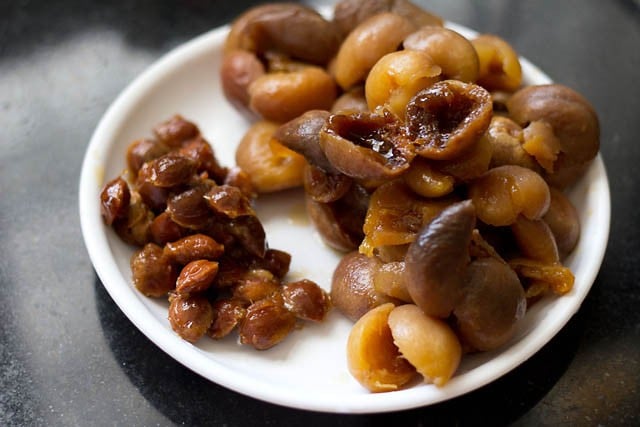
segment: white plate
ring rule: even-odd
[[[80,180],[79,197],[82,231],[89,254],[98,275],[112,298],[136,327],[164,351],[182,364],[206,378],[228,388],[261,400],[291,407],[330,412],[359,413],[383,412],[423,406],[446,400],[481,387],[510,371],[534,354],[558,332],[578,309],[594,281],[603,257],[609,232],[610,209],[609,188],[602,160],[599,155],[586,175],[570,194],[580,213],[582,225],[582,240],[567,262],[577,278],[572,292],[560,298],[548,298],[534,305],[527,315],[517,336],[500,350],[465,357],[455,377],[443,388],[423,384],[392,393],[372,394],[360,386],[347,372],[345,347],[351,324],[334,309],[323,325],[308,324],[274,348],[261,352],[239,345],[234,337],[218,342],[205,338],[195,346],[181,339],[172,331],[167,319],[167,301],[145,298],[132,287],[129,263],[132,248],[121,242],[114,232],[102,223],[99,207],[99,194],[105,182],[121,173],[125,167],[124,156],[127,145],[136,138],[148,135],[155,124],[178,113],[198,124],[223,164],[233,165],[235,147],[249,124],[224,100],[218,78],[222,45],[229,27],[224,27],[205,34],[179,47],[162,58],[131,83],[110,107],[96,129],[86,153]],[[291,191],[263,198],[258,203],[258,213],[264,224],[270,246],[290,252],[293,256],[291,271],[292,277],[308,277],[329,290],[331,274],[340,256],[322,244],[317,234],[306,219],[300,192]],[[525,82],[529,84],[548,83],[550,79],[526,60],[522,60]],[[468,36],[474,34],[470,30],[451,24],[453,28]]]

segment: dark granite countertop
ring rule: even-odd
[[[83,155],[95,126],[111,102],[132,79],[168,50],[227,21],[254,2],[199,0],[62,0],[56,1],[19,0],[0,2],[0,425],[326,425],[342,426],[385,425],[640,425],[640,210],[639,172],[640,152],[640,6],[633,0],[508,1],[438,0],[420,2],[442,16],[480,31],[499,34],[552,77],[584,94],[596,108],[601,118],[602,153],[609,176],[612,199],[612,219],[609,245],[600,273],[581,309],[558,335],[536,355],[508,375],[477,391],[438,405],[391,414],[350,416],[314,413],[276,406],[231,392],[196,375],[166,355],[135,328],[109,297],[93,269],[81,237],[78,209],[78,181]]]

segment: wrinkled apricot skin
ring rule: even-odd
[[[402,174],[409,166],[415,154],[410,140],[404,133],[399,120],[390,114],[378,114],[361,113],[354,115],[331,115],[319,134],[319,143],[329,162],[340,172],[350,177],[365,180],[375,180],[388,179]]]
[[[336,201],[346,195],[354,181],[345,175],[338,173],[335,174],[327,173],[321,169],[309,164],[305,170],[304,179],[304,183],[305,193],[312,199],[317,202],[324,203],[328,203]]]
[[[455,80],[447,80],[437,83],[417,93],[408,103],[406,113],[408,133],[415,139],[417,153],[424,157],[441,160],[450,160],[462,154],[474,144],[485,133],[489,126],[492,114],[492,104],[490,94],[480,86],[465,83]]]
[[[405,258],[405,284],[414,303],[428,315],[444,319],[448,317],[464,295],[465,274],[470,258],[468,250],[476,220],[474,205],[468,200],[451,205],[444,210],[431,222],[423,227],[418,233],[415,241],[410,245]]]
[[[174,264],[163,253],[162,248],[150,242],[132,255],[130,263],[132,273],[133,285],[143,294],[150,297],[163,297],[170,291],[175,289],[178,272]]]
[[[176,281],[176,292],[180,294],[203,292],[209,288],[213,282],[218,271],[218,263],[214,261],[202,260],[195,260],[183,267]]]
[[[121,218],[125,218],[128,212],[130,200],[131,197],[129,188],[125,180],[121,177],[118,177],[106,184],[100,194],[101,210],[101,214],[107,226],[111,226],[116,219]]]
[[[347,345],[347,356],[348,368],[351,374],[359,383],[372,392],[383,392],[396,390],[415,377],[415,369],[401,354],[395,344],[388,323],[389,314],[394,308],[394,304],[388,303],[377,307],[368,312],[355,323],[349,335]]]
[[[195,342],[205,335],[213,321],[213,310],[209,301],[204,296],[187,294],[185,295],[175,295],[170,298],[169,314],[168,316],[172,329],[182,338],[190,342]]]
[[[240,325],[240,343],[251,345],[258,350],[266,350],[281,342],[293,329],[296,323],[295,316],[283,306],[282,298],[272,297],[259,300],[249,306],[245,317]]]

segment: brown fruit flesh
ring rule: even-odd
[[[499,347],[508,341],[516,332],[518,323],[524,316],[526,309],[525,293],[515,272],[504,262],[491,258],[481,258],[474,261],[469,265],[467,273],[468,281],[465,287],[464,297],[454,310],[458,332],[464,341],[476,350],[485,351],[491,350]]]
[[[451,160],[462,154],[477,142],[489,127],[492,114],[492,104],[490,94],[480,86],[465,83],[455,80],[446,80],[437,83],[417,93],[408,103],[406,113],[408,134],[415,139],[417,153],[424,157],[440,160]]]
[[[429,224],[420,230],[415,241],[410,245],[405,260],[405,281],[408,291],[416,305],[422,309],[427,315],[440,318],[447,318],[463,297],[466,272],[469,261],[469,246],[476,219],[474,208],[470,201],[463,201],[452,205],[444,210]]]
[[[355,322],[366,313],[377,306],[396,301],[390,297],[377,291],[374,286],[373,278],[378,265],[376,259],[367,257],[357,252],[351,252],[343,257],[334,271],[331,288],[331,300],[334,306],[343,313],[346,317]]]

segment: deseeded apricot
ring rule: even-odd
[[[346,37],[337,54],[334,67],[336,81],[345,90],[363,81],[372,67],[385,55],[396,50],[404,38],[416,28],[408,19],[394,13],[384,12],[370,17],[362,22]]]
[[[478,54],[479,64],[478,83],[489,90],[501,90],[512,91],[518,89],[522,81],[522,71],[518,56],[512,47],[504,40],[494,35],[484,34],[470,41]]]
[[[532,170],[517,165],[505,165],[491,169],[470,184],[469,194],[477,210],[478,218],[484,222],[496,226],[504,226],[513,224],[520,213],[529,219],[540,219],[548,210],[550,202],[550,189],[542,177]]]
[[[393,391],[410,381],[415,375],[415,369],[400,353],[395,344],[388,322],[389,315],[395,307],[393,303],[387,303],[369,311],[354,324],[349,336],[347,346],[347,358],[349,371],[358,382],[371,391],[378,392]]]
[[[337,97],[337,88],[331,76],[321,68],[310,66],[300,70],[289,72],[272,72],[257,77],[247,88],[250,99],[249,107],[263,118],[281,123],[294,119],[307,111],[315,109],[329,109]]]
[[[434,384],[439,387],[445,385],[454,374],[461,360],[462,351],[460,343],[454,332],[444,321],[428,316],[418,307],[412,304],[407,304],[392,309],[388,315],[388,324],[395,344],[404,358],[424,377],[425,382]]]
[[[278,129],[278,125],[267,121],[261,121],[254,124],[247,132],[239,144],[236,154],[236,161],[239,167],[250,175],[253,186],[258,193],[265,193],[301,186],[303,182],[304,167],[306,162],[302,156],[281,144],[272,137],[274,132]]]
[[[400,118],[404,118],[406,106],[409,101],[416,93],[440,80],[441,68],[435,64],[429,55],[419,51],[403,50],[390,53],[381,58],[373,67],[367,77],[365,84],[365,94],[369,109],[373,110],[383,106]]]

